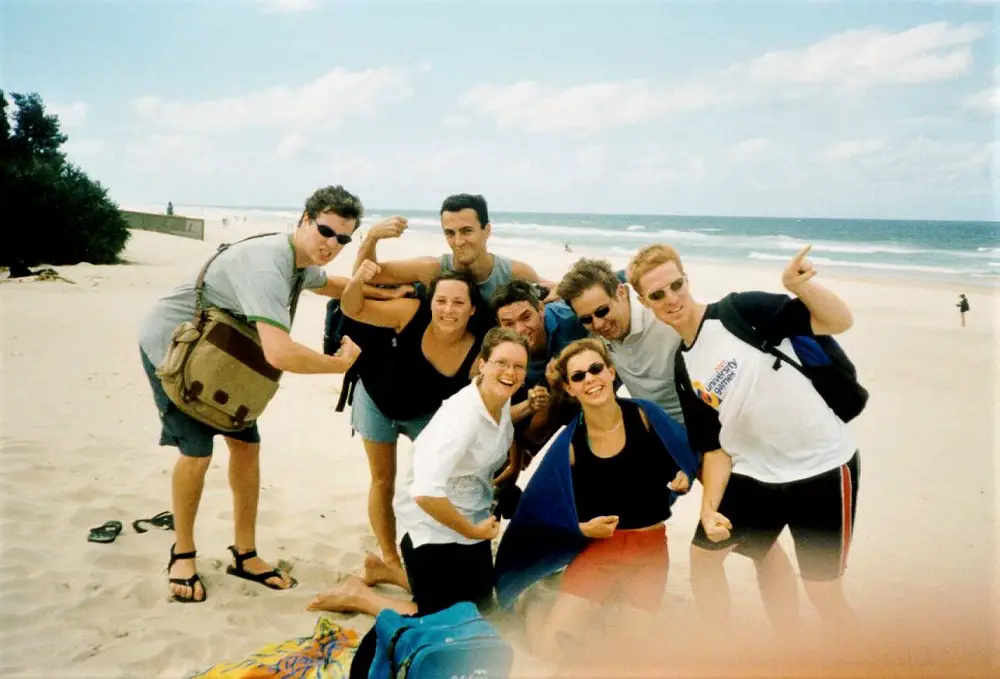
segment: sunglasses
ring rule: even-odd
[[[660,301],[665,298],[667,288],[674,293],[678,292],[683,288],[686,278],[683,276],[675,280],[668,285],[666,289],[653,290],[646,295],[647,299],[654,301]]]
[[[335,238],[340,245],[346,245],[353,241],[351,235],[336,233],[331,227],[317,222],[316,225],[317,231],[326,239]]]
[[[610,313],[610,305],[603,305],[595,309],[592,314],[585,314],[578,317],[580,322],[585,325],[589,325],[593,322],[594,318],[603,319]]]
[[[587,373],[595,376],[600,374],[605,370],[606,366],[603,362],[594,362],[584,371],[576,371],[569,376],[569,381],[576,383],[582,382],[585,378]]]

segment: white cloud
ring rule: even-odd
[[[104,158],[108,153],[110,149],[109,145],[105,140],[97,138],[77,137],[70,137],[63,147],[63,150],[71,162],[86,168],[90,164]]]
[[[258,0],[267,12],[301,12],[310,11],[318,8],[320,4],[319,0]]]
[[[534,81],[522,81],[508,86],[488,84],[474,87],[461,98],[461,104],[479,115],[491,118],[500,129],[523,129],[534,133],[567,131],[593,133],[603,129],[630,125],[665,116],[677,111],[698,109],[722,102],[727,98],[720,89],[710,85],[692,85],[673,88],[653,87],[641,79],[617,82],[594,82],[561,89],[546,87]]]
[[[963,103],[964,107],[976,111],[991,112],[1000,111],[1000,86],[996,86],[982,90],[971,95],[966,98]]]
[[[821,155],[828,160],[837,161],[848,160],[873,154],[885,149],[886,145],[883,139],[870,138],[872,139],[864,139],[850,140],[837,142],[826,147],[821,151]]]
[[[205,139],[196,135],[181,133],[172,133],[168,134],[153,134],[139,141],[134,141],[128,144],[125,149],[126,158],[130,166],[148,168],[164,166],[181,167],[188,172],[202,173],[215,169],[218,163]]]
[[[409,70],[384,67],[357,71],[337,68],[310,82],[294,87],[280,86],[243,95],[198,101],[165,101],[150,95],[133,100],[133,108],[142,118],[155,125],[180,131],[207,133],[237,132],[255,128],[272,127],[301,129],[305,127],[334,128],[348,117],[371,111],[382,103],[404,99],[412,93]]]
[[[464,129],[468,127],[470,123],[469,119],[465,116],[457,115],[449,115],[444,120],[444,126],[454,129]]]
[[[57,116],[62,130],[77,128],[81,127],[85,124],[87,115],[87,105],[82,102],[74,102],[68,105],[50,104],[46,105],[47,112]]]
[[[290,158],[306,147],[307,141],[306,136],[300,133],[291,133],[282,138],[277,147],[276,154],[279,158]]]
[[[868,85],[883,83],[920,83],[948,80],[967,72],[973,63],[971,44],[990,34],[987,24],[966,24],[953,26],[945,21],[920,25],[897,33],[875,28],[849,30],[829,37],[801,50],[784,50],[770,52],[745,64],[735,65],[730,72],[747,75],[754,82],[775,84],[790,83]]]
[[[731,156],[734,161],[743,161],[758,156],[770,148],[771,144],[770,139],[759,137],[745,140],[735,145],[731,151]]]

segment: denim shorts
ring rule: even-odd
[[[260,443],[260,436],[256,423],[245,429],[235,432],[224,432],[207,425],[192,418],[178,409],[165,393],[159,379],[155,373],[155,367],[145,353],[140,350],[142,362],[153,393],[153,398],[160,416],[162,427],[160,438],[160,445],[177,447],[183,455],[191,457],[210,457],[213,453],[214,436],[221,435],[247,443]]]
[[[352,429],[358,433],[365,440],[378,443],[395,443],[400,434],[407,436],[411,441],[416,438],[433,417],[433,413],[416,417],[408,420],[394,420],[387,417],[382,413],[364,388],[363,383],[360,379],[354,387],[351,411],[351,421]]]

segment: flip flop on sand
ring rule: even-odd
[[[91,528],[87,539],[88,541],[98,543],[113,543],[123,529],[122,522],[115,520],[106,521],[103,525],[93,528]]]
[[[158,528],[163,528],[167,530],[174,530],[174,518],[171,512],[165,511],[147,519],[140,519],[133,522],[132,525],[135,531],[141,534],[150,530],[141,526],[141,524],[146,523]]]

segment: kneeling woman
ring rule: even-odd
[[[568,563],[557,598],[549,611],[537,605],[528,609],[528,633],[535,653],[558,661],[569,649],[560,647],[560,638],[573,637],[588,625],[587,619],[597,605],[621,603],[621,621],[648,628],[663,601],[669,562],[665,524],[677,492],[687,492],[697,464],[681,428],[664,411],[651,402],[619,398],[614,393],[615,371],[605,345],[594,339],[582,339],[569,344],[557,358],[556,367],[564,394],[580,403],[582,414],[555,442],[528,487],[497,554],[501,599],[513,597],[531,581]],[[553,498],[568,498],[562,538],[558,537],[560,508],[553,508]],[[544,564],[543,571],[524,577],[536,564]],[[562,550],[562,562],[553,550]]]
[[[392,608],[405,615],[427,615],[464,601],[476,603],[484,613],[492,608],[494,579],[491,540],[497,536],[500,524],[490,513],[495,475],[506,464],[513,440],[513,427],[510,416],[510,399],[523,382],[528,362],[528,342],[513,330],[494,328],[485,335],[478,360],[479,373],[476,380],[445,401],[414,442],[411,477],[405,491],[396,499],[397,520],[403,536],[400,547],[414,601],[410,602],[379,594],[354,575],[340,586],[318,596],[310,606],[310,610],[356,611],[375,616],[384,608]],[[369,650],[374,651],[374,629],[358,652],[355,662],[363,666]]]

